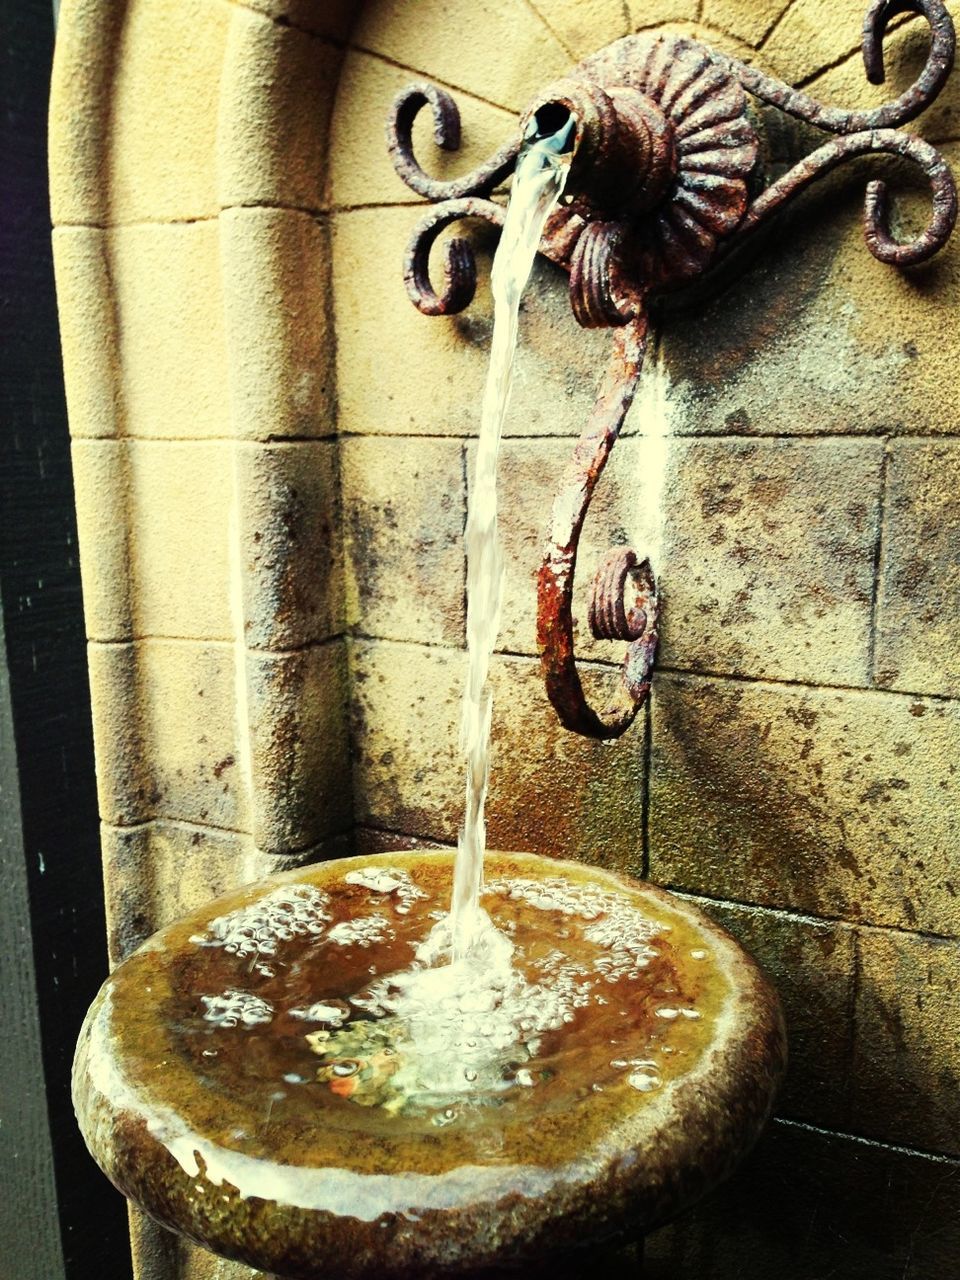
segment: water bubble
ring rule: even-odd
[[[652,1065],[631,1073],[627,1078],[627,1082],[634,1088],[641,1092],[651,1092],[660,1087],[662,1080],[658,1070]]]
[[[656,1016],[662,1019],[670,1021],[675,1020],[679,1017],[679,1010],[671,1007],[660,1007],[655,1012]]]
[[[476,1070],[468,1068],[464,1072],[465,1079],[470,1083],[476,1082],[478,1075]]]

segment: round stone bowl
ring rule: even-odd
[[[72,1079],[76,1111],[88,1148],[115,1186],[160,1223],[222,1255],[288,1280],[354,1280],[463,1275],[486,1268],[531,1267],[591,1244],[639,1238],[672,1218],[730,1173],[765,1124],[785,1061],[785,1035],[776,993],[733,938],[691,905],[665,891],[587,866],[525,854],[488,853],[483,904],[525,965],[524,975],[500,979],[495,1000],[460,997],[451,1048],[443,1043],[443,994],[418,1006],[420,1023],[383,1015],[384,975],[408,970],[449,900],[452,856],[418,851],[332,861],[281,875],[227,895],[155,935],[115,970],[92,1005],[79,1040]]]

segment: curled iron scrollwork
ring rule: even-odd
[[[573,655],[572,585],[579,537],[593,490],[621,428],[641,371],[650,301],[699,278],[824,175],[849,160],[872,154],[895,155],[916,165],[929,185],[932,212],[920,233],[901,241],[892,232],[889,190],[882,178],[868,181],[863,222],[867,246],[876,259],[902,268],[923,262],[944,246],[957,220],[957,191],[950,168],[932,145],[899,129],[921,114],[940,93],[953,67],[955,36],[952,19],[941,0],[873,0],[863,21],[862,52],[867,79],[876,85],[885,82],[883,43],[894,17],[919,14],[929,26],[930,44],[924,66],[913,84],[893,100],[868,110],[841,110],[686,36],[646,34],[624,37],[580,62],[566,78],[548,87],[523,114],[516,136],[470,174],[447,182],[429,176],[414,157],[414,119],[429,106],[438,147],[456,151],[460,141],[460,112],[447,90],[425,83],[412,84],[396,98],[388,124],[388,144],[398,173],[412,190],[437,205],[420,218],[408,246],[403,271],[411,301],[426,315],[453,314],[469,306],[476,288],[476,266],[470,242],[459,236],[446,242],[442,288],[430,282],[430,252],[443,230],[463,218],[479,218],[501,227],[505,208],[491,197],[514,169],[524,136],[545,106],[565,108],[576,122],[577,132],[565,203],[550,217],[540,251],[568,272],[572,310],[581,326],[617,329],[612,361],[555,503],[551,535],[538,580],[538,636],[548,693],[565,726],[601,739],[616,737],[628,727],[648,690],[656,645],[658,601],[651,569],[625,548],[615,549],[598,574],[591,615],[596,635],[630,640],[620,693],[603,715],[588,707]],[[750,104],[756,99],[833,136],[765,186],[760,175],[761,143]],[[623,592],[634,592],[634,605],[626,607]]]

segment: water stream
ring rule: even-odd
[[[569,118],[558,132],[530,141],[518,159],[502,236],[493,262],[492,285],[495,308],[490,363],[483,397],[475,473],[469,497],[466,530],[468,671],[462,706],[461,746],[466,762],[466,806],[455,866],[450,927],[454,960],[463,958],[482,934],[486,918],[479,905],[486,842],[485,803],[489,777],[492,697],[488,671],[500,624],[503,567],[497,516],[497,466],[500,441],[510,396],[517,335],[520,298],[531,272],[545,223],[561,196],[569,167],[572,124]]]

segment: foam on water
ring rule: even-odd
[[[488,883],[482,899],[498,918],[507,906],[545,920],[533,936],[516,943],[517,919],[508,922],[513,930],[495,928],[487,911],[478,908],[472,945],[467,954],[451,960],[453,922],[444,914],[418,943],[411,967],[381,975],[348,997],[349,1018],[323,1016],[324,1028],[308,1035],[308,1043],[321,1060],[316,1076],[341,1097],[390,1112],[431,1111],[438,1126],[455,1122],[464,1106],[488,1104],[513,1087],[534,1088],[557,1069],[540,1060],[546,1036],[573,1025],[582,1011],[604,1010],[611,984],[637,983],[658,953],[656,943],[670,928],[651,919],[620,893],[550,875],[541,879],[501,878]],[[628,1084],[648,1093],[661,1086],[658,1063],[646,1058],[611,1064],[629,1069]],[[351,872],[345,879],[368,889],[373,903],[384,887],[381,876]],[[361,938],[364,926],[382,917],[359,915],[349,923]],[[666,1023],[694,1011],[659,1008]],[[555,919],[570,921],[570,927],[549,928]],[[345,926],[338,923],[328,934],[330,941]],[[425,921],[438,913],[423,909]]]
[[[272,1020],[273,1010],[270,1004],[254,994],[228,988],[221,996],[201,996],[201,1001],[205,1007],[204,1019],[222,1027],[234,1027],[240,1024],[251,1026],[266,1024]]]
[[[200,946],[223,948],[227,953],[253,957],[252,967],[264,976],[273,976],[274,968],[261,957],[274,957],[280,942],[299,936],[321,934],[330,917],[328,897],[323,891],[308,885],[296,885],[277,889],[251,905],[211,921],[205,934],[195,936],[192,940]]]
[[[457,1121],[463,1107],[489,1103],[512,1088],[532,1089],[551,1077],[557,1068],[541,1058],[545,1038],[574,1024],[583,1012],[601,1011],[643,979],[670,927],[650,917],[621,893],[559,875],[501,877],[488,882],[474,916],[471,946],[463,956],[455,953],[452,916],[439,910],[408,870],[390,867],[347,871],[342,883],[353,888],[348,919],[325,892],[307,885],[278,889],[256,903],[214,919],[192,942],[243,958],[254,957],[260,978],[271,979],[287,965],[282,944],[296,938],[313,938],[311,945],[377,953],[395,943],[402,916],[416,906],[420,933],[414,935],[412,964],[384,971],[376,962],[368,966],[373,980],[345,997],[275,1007],[261,997],[234,987],[202,999],[204,1020],[221,1028],[256,1028],[280,1014],[318,1028],[303,1035],[319,1061],[314,1078],[340,1097],[391,1113],[430,1112],[439,1126]],[[610,1062],[636,1091],[651,1092],[661,1086],[658,1062],[646,1057]],[[699,1017],[697,1009],[669,1002],[670,987],[653,1010],[662,1025]],[[304,966],[299,961],[290,972],[293,979]],[[505,927],[495,927],[487,908]],[[521,918],[534,926],[518,928]]]

